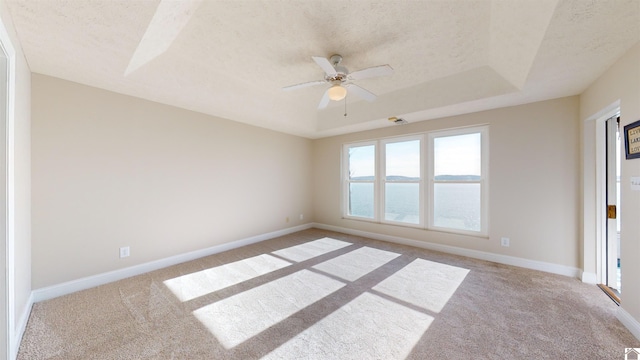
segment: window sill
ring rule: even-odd
[[[458,231],[454,229],[441,228],[433,227],[426,227],[423,225],[419,225],[405,224],[394,222],[384,222],[378,220],[346,216],[342,216],[342,220],[349,220],[368,223],[382,225],[387,226],[391,226],[403,228],[420,230],[430,232],[458,235],[471,237],[481,239],[489,240],[489,235],[485,233],[466,231]]]

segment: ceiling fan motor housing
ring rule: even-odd
[[[341,55],[337,54],[333,54],[329,59],[335,70],[336,74],[331,76],[327,75],[325,79],[330,82],[340,81],[341,83],[346,81],[349,73],[348,69],[346,67],[339,65],[343,59]]]
[[[331,76],[327,75],[325,76],[325,80],[332,83],[338,82],[342,83],[348,80],[347,75],[348,73],[344,67],[340,66],[341,69],[336,68],[337,73]]]

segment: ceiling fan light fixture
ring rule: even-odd
[[[329,94],[329,98],[334,101],[338,101],[343,99],[346,97],[347,93],[347,89],[338,84],[336,84],[331,87],[328,92]]]

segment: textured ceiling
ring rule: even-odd
[[[579,94],[640,39],[640,0],[417,0],[357,1],[311,0],[306,1],[204,0],[120,1],[116,0],[12,0],[7,2],[31,71],[279,131],[314,138],[392,125],[385,118],[396,115],[412,122],[571,95]],[[396,71],[390,76],[355,82],[379,96],[373,104],[348,95],[348,116],[344,118],[344,102],[332,102],[326,110],[316,110],[327,85],[284,92],[281,87],[323,78],[324,72],[312,61],[311,56],[328,57],[337,52],[344,57],[342,64],[351,71],[388,63]]]

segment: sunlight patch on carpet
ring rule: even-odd
[[[391,276],[381,282],[372,289],[398,299],[405,301],[421,308],[438,313],[441,311],[467,275],[470,270],[462,268],[422,259],[416,259]]]
[[[316,265],[313,268],[349,281],[354,281],[363,276],[380,267],[399,256],[400,254],[368,247],[363,247]]]
[[[309,242],[272,252],[271,253],[292,261],[299,262],[307,260],[345,247],[353,244],[350,243],[326,237],[324,238]]]
[[[405,359],[433,321],[433,317],[370,293],[364,293],[274,350],[261,359],[307,358],[309,354],[319,354],[318,358],[329,359]]]
[[[166,280],[163,282],[173,293],[178,299],[184,302],[225,288],[251,279],[291,265],[291,263],[267,254],[264,254],[249,258],[193,273]]]
[[[325,276],[306,270],[302,270],[292,274],[198,309],[193,312],[195,316],[217,339],[226,349],[230,349],[238,345],[310,305],[345,286],[345,284]]]

